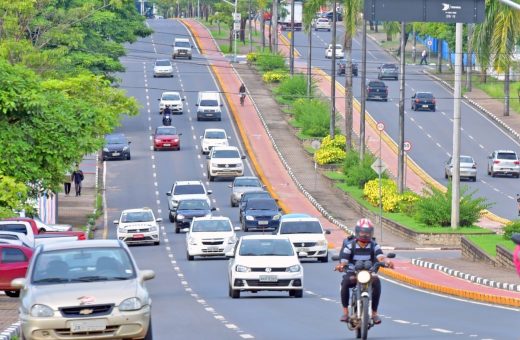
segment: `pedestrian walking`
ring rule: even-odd
[[[74,182],[75,186],[76,197],[81,195],[82,180],[83,182],[84,176],[82,170],[81,171],[78,167],[72,174],[71,176],[71,180]]]
[[[420,65],[423,65],[423,61],[425,66],[426,64],[427,66],[427,56],[428,54],[426,50],[424,49],[421,54],[421,58]]]
[[[71,171],[67,171],[64,177],[64,192],[66,196],[68,196],[70,192],[71,189],[72,175],[70,172]]]
[[[520,194],[517,194],[517,200],[516,198],[517,204],[518,216],[520,216]]]

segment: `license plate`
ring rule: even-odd
[[[278,280],[276,275],[260,275],[259,277],[259,281],[264,282],[277,282]]]
[[[430,106],[426,105],[422,105],[423,108],[428,108]]]
[[[135,234],[134,233],[133,238],[137,239],[144,238],[144,234]]]
[[[167,143],[165,143],[164,146],[167,147],[171,146],[171,144]]]
[[[206,116],[210,116],[209,117],[214,115],[211,113],[206,113]]]
[[[106,328],[106,321],[101,319],[102,320],[88,320],[76,321],[72,321],[70,325],[70,329],[72,333],[86,332],[101,331],[105,330]]]
[[[309,248],[304,247],[300,247],[298,251],[303,252],[308,252],[309,250]]]
[[[219,249],[218,246],[210,246],[206,248],[208,249],[207,250],[210,252],[218,252]]]
[[[258,225],[268,225],[269,221],[258,221]]]
[[[114,152],[113,151],[112,156],[118,156],[121,154],[118,152]]]

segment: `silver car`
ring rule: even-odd
[[[88,240],[87,241],[61,242],[41,245],[35,251],[25,278],[18,278],[12,281],[12,286],[20,289],[20,315],[22,334],[22,339],[40,340],[47,339],[152,339],[151,312],[151,299],[143,281],[153,279],[155,275],[151,270],[139,270],[128,248],[121,240]]]
[[[263,190],[264,186],[261,182],[257,177],[249,176],[242,176],[235,178],[232,184],[229,184],[229,186],[232,190],[230,201],[232,207],[238,207],[242,194],[246,192],[256,191]]]
[[[174,76],[173,71],[173,67],[170,61],[171,60],[163,59],[159,59],[161,60],[156,60],[154,66],[154,77],[172,77]]]
[[[494,177],[498,174],[507,175],[512,175],[513,177],[520,178],[520,162],[518,156],[516,152],[511,150],[496,150],[491,153],[488,157],[488,164],[487,171],[488,175]]]
[[[460,178],[467,178],[472,181],[476,183],[477,174],[477,170],[476,163],[471,156],[460,155]],[[451,180],[453,173],[452,174],[453,166],[453,161],[451,156],[445,164],[445,178]]]

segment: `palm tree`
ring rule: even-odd
[[[346,150],[349,151],[353,145],[352,139],[353,123],[353,105],[352,82],[352,42],[357,30],[358,20],[358,14],[360,13],[362,6],[362,0],[344,0],[344,14],[343,19],[345,31],[344,41],[343,45],[345,50],[345,57],[346,61],[345,70],[345,122]]]
[[[326,0],[310,0],[304,3],[303,14],[303,26],[308,35],[308,41],[307,76],[307,96],[310,97],[311,95],[312,81],[312,21],[322,5],[326,4]]]

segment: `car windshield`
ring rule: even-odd
[[[268,192],[264,191],[260,192],[247,192],[243,194],[242,193],[241,199],[242,201],[246,201],[250,199],[259,198],[271,198],[270,194]]]
[[[225,132],[221,131],[207,131],[204,138],[209,139],[225,139],[226,137],[226,136]]]
[[[317,221],[283,221],[280,226],[280,234],[296,234],[300,233],[317,234],[322,234],[323,232],[320,223]]]
[[[497,159],[514,160],[518,159],[517,158],[516,154],[514,153],[499,152],[497,155]]]
[[[255,178],[237,178],[236,180],[235,178],[234,185],[236,187],[260,187],[262,186],[259,180]]]
[[[174,127],[158,127],[156,130],[156,135],[176,135],[177,133],[176,128]]]
[[[176,41],[175,43],[175,47],[185,47],[190,48],[191,46],[189,42],[185,41]]]
[[[127,143],[126,138],[122,135],[110,135],[106,136],[106,143],[109,144],[125,144]]]
[[[246,209],[249,210],[278,210],[278,208],[274,200],[270,199],[265,199],[257,200],[259,199],[255,199],[251,200],[248,200],[247,206]]]
[[[34,285],[57,284],[85,282],[107,281],[126,280],[136,278],[136,271],[128,253],[123,248],[107,247],[93,247],[91,248],[67,249],[44,252],[40,253],[35,260],[31,281]]]
[[[226,232],[233,231],[229,220],[203,220],[201,221],[194,221],[191,232]]]
[[[27,227],[23,224],[17,223],[19,224],[0,224],[0,231],[5,231],[10,232],[21,233],[27,235]]]
[[[183,200],[179,202],[178,209],[180,210],[209,210],[209,206],[206,200]]]
[[[430,93],[417,93],[416,97],[418,98],[429,99],[433,99],[433,95]]]
[[[157,66],[171,66],[171,65],[170,61],[166,60],[157,60],[155,64]]]
[[[121,222],[124,223],[143,222],[147,222],[154,221],[154,217],[151,211],[136,211],[132,212],[123,212],[121,218]]]
[[[176,94],[165,94],[162,96],[162,100],[165,101],[177,101],[181,100],[180,95]]]
[[[176,185],[174,189],[174,195],[181,195],[200,194],[205,194],[204,187],[200,184],[189,184],[187,185]]]
[[[240,158],[240,155],[238,151],[236,150],[214,150],[213,154],[212,155],[213,158]]]
[[[473,163],[474,161],[471,157],[467,157],[461,156],[460,159],[460,163]]]
[[[202,101],[201,99],[199,106],[218,106],[218,101],[214,99],[203,99]]]
[[[240,256],[292,256],[294,255],[292,247],[289,240],[285,239],[243,239],[240,245],[239,252]]]

